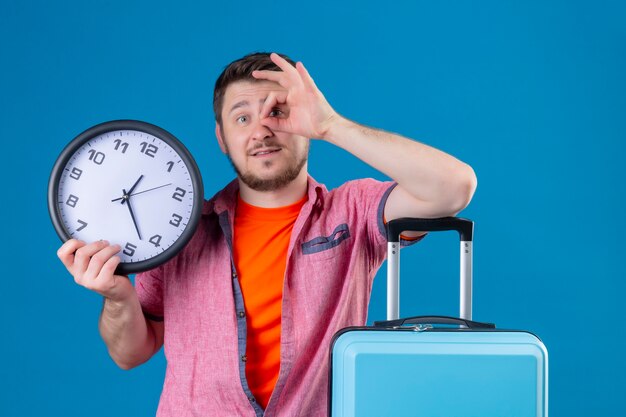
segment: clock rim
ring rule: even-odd
[[[134,262],[120,262],[114,274],[127,275],[145,271],[156,268],[171,259],[182,250],[193,236],[200,221],[204,199],[203,183],[200,171],[195,160],[187,148],[172,134],[164,129],[150,123],[131,119],[122,119],[104,122],[86,129],[66,145],[58,157],[51,171],[48,186],[48,209],[55,231],[63,242],[72,238],[62,222],[57,200],[59,182],[66,164],[78,149],[92,139],[107,132],[118,130],[136,130],[152,135],[162,140],[174,149],[188,167],[194,191],[194,198],[190,218],[183,232],[169,248],[153,257],[145,260]]]

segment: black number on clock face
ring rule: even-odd
[[[173,194],[172,198],[181,202],[182,202],[182,199],[186,193],[186,190],[185,190],[181,188],[177,187],[174,194]]]
[[[102,164],[105,158],[105,154],[101,152],[92,149],[88,151],[89,155],[89,160],[92,161],[98,165]]]
[[[165,164],[169,166],[168,167],[167,171],[170,172],[171,172],[172,169],[174,165],[174,162],[172,161],[170,161]]]
[[[88,223],[83,221],[79,219],[77,220],[81,225],[80,227],[76,229],[76,231],[80,231],[87,227]]]
[[[176,227],[180,226],[182,220],[182,216],[179,215],[175,213],[172,214],[172,219],[168,223]]]
[[[160,246],[160,242],[162,238],[163,237],[157,234],[153,236],[149,239],[149,242],[153,244],[155,247],[159,247]]]
[[[127,142],[122,142],[122,140],[118,139],[116,139],[115,141],[114,139],[115,147],[114,149],[117,150],[120,148],[122,149],[121,152],[124,153],[125,153],[129,145]]]
[[[157,151],[158,151],[158,147],[152,144],[148,144],[147,142],[143,142],[140,144],[141,148],[141,152],[150,157],[154,158]]]
[[[135,251],[137,248],[137,246],[127,242],[124,249],[123,253],[130,257],[131,257],[134,255]]]
[[[75,208],[77,203],[79,199],[78,197],[71,194],[70,194],[66,202],[66,205],[71,206],[69,207]]]
[[[69,177],[78,181],[83,171],[80,169],[76,167],[73,167],[71,172],[69,176],[71,176]]]

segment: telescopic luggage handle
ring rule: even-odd
[[[392,220],[387,223],[388,254],[387,279],[387,320],[395,320],[399,318],[399,294],[400,236],[403,231],[421,231],[426,232],[455,230],[459,233],[460,241],[460,309],[459,318],[471,320],[472,316],[472,258],[473,222],[467,219],[451,217],[433,219],[411,218],[401,218]]]

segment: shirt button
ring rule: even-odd
[[[240,311],[239,310],[238,315],[240,318],[244,318],[245,317],[245,313],[244,311]]]
[[[254,403],[256,401],[254,396],[249,396],[248,398],[251,403]]]
[[[246,355],[242,355],[241,358],[242,361],[245,362],[247,361],[247,357]]]

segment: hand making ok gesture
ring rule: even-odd
[[[312,138],[324,139],[332,123],[338,119],[338,115],[329,104],[301,62],[297,62],[295,67],[277,54],[273,52],[269,58],[283,71],[254,71],[252,75],[256,79],[276,82],[286,90],[270,93],[265,102],[261,111],[261,123],[272,130],[286,132]],[[271,115],[278,109],[283,113],[280,117]]]

